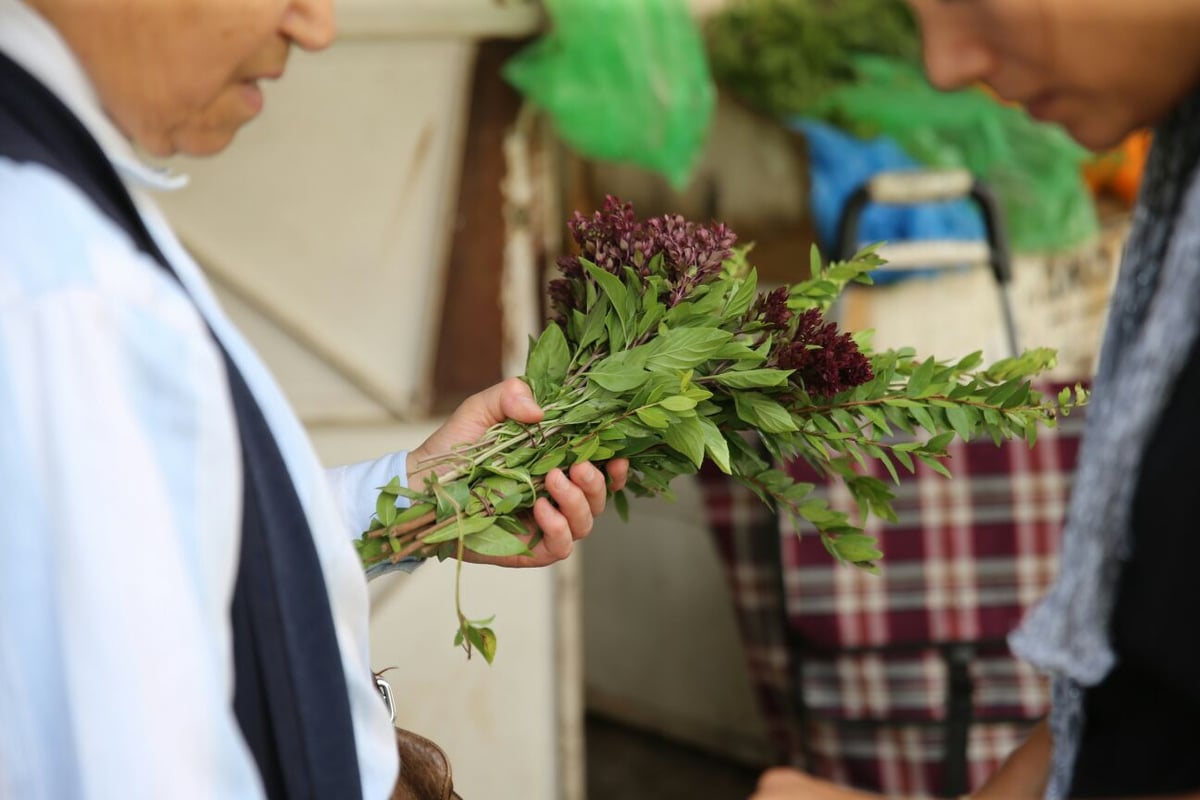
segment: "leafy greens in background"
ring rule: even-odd
[[[920,55],[920,41],[916,25],[904,0],[738,0],[708,21],[705,32],[710,62],[715,79],[752,106],[780,118],[813,113],[821,99],[831,91],[859,79],[855,56],[866,54],[882,55],[916,63]]]

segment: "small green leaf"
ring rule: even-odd
[[[465,537],[463,543],[465,548],[482,555],[491,556],[502,556],[527,555],[531,553],[525,542],[520,538],[504,530],[497,525],[493,525],[480,532]]]
[[[883,557],[883,553],[878,548],[878,543],[875,538],[865,534],[846,534],[833,539],[833,546],[838,556],[851,563],[866,562],[873,562]]]
[[[605,332],[605,324],[608,314],[609,307],[607,299],[603,299],[590,308],[583,324],[578,343],[579,349],[588,348],[600,340]]]
[[[384,528],[394,524],[398,514],[398,510],[396,504],[396,496],[382,491],[377,498],[376,511],[376,517]]]
[[[732,333],[715,328],[697,327],[672,328],[661,334],[646,345],[649,349],[649,355],[646,362],[647,366],[652,369],[684,370],[696,367],[711,359],[718,351],[732,339]]]
[[[584,259],[580,259],[581,264],[591,278],[593,278],[610,301],[613,309],[617,315],[625,341],[629,340],[629,320],[627,307],[629,302],[629,296],[628,291],[619,277],[591,263]]]
[[[705,417],[697,417],[703,437],[705,451],[720,470],[726,474],[732,474],[729,444],[715,423]]]
[[[858,409],[875,427],[879,433],[885,436],[890,435],[891,431],[884,414],[880,409],[871,406],[863,405]]]
[[[374,538],[358,539],[354,541],[354,545],[358,553],[360,560],[364,567],[370,566],[383,560],[388,556],[383,550],[385,542],[382,538]]]
[[[594,456],[600,445],[599,437],[595,435],[591,435],[573,449],[573,453],[576,462],[588,461]]]
[[[648,380],[651,374],[644,369],[648,353],[644,346],[613,354],[604,359],[588,372],[589,379],[610,392],[621,393],[636,390]]]
[[[645,291],[642,300],[642,312],[635,331],[639,337],[654,329],[662,319],[665,312],[665,306],[658,300],[656,292]]]
[[[476,645],[486,661],[489,665],[493,663],[497,647],[497,640],[493,631],[489,628],[478,628],[478,642]]]
[[[684,412],[694,410],[698,402],[691,397],[682,395],[675,395],[663,399],[659,404],[664,408],[670,411],[677,412]]]
[[[597,403],[585,402],[571,408],[563,415],[559,421],[565,425],[578,425],[590,422],[599,418],[606,412]]]
[[[906,389],[906,393],[909,398],[916,398],[921,397],[932,381],[936,368],[936,363],[931,356],[919,366],[909,378]]]
[[[966,410],[961,406],[952,406],[945,409],[947,419],[960,438],[964,441],[969,441],[972,435],[972,429],[969,417]]]
[[[767,369],[750,369],[724,372],[713,376],[712,380],[721,385],[736,389],[744,389],[785,386],[793,370]]]
[[[695,417],[689,417],[667,427],[663,432],[664,439],[670,447],[687,457],[698,469],[702,464],[705,451],[705,435],[699,419]]]
[[[530,351],[527,361],[526,374],[532,383],[544,391],[562,382],[570,361],[570,352],[563,332],[557,323],[549,323]]]
[[[437,514],[439,519],[455,515],[463,510],[471,498],[469,486],[467,480],[459,480],[449,483],[436,485],[434,490],[437,504]]]
[[[784,433],[798,430],[797,425],[782,405],[760,393],[750,392],[743,392],[734,395],[735,406],[738,418],[766,433]]]
[[[936,472],[947,478],[952,477],[950,472],[946,466],[937,457],[922,453],[917,453],[918,458],[924,463]]]
[[[729,341],[713,354],[713,359],[720,360],[732,360],[745,361],[755,363],[761,363],[765,360],[765,356],[755,350],[740,342],[734,341]]]
[[[665,412],[658,408],[654,407],[643,407],[637,409],[635,413],[642,422],[651,427],[657,429],[667,429],[671,424],[671,419]]]
[[[531,465],[528,469],[529,474],[535,476],[543,475],[562,464],[566,458],[566,452],[562,450],[554,450],[540,458]]]
[[[983,356],[982,351],[976,351],[959,360],[955,366],[955,370],[962,372],[968,372],[975,369],[983,363]]]
[[[926,450],[938,453],[943,452],[953,439],[955,434],[948,431],[936,435],[930,438],[926,444]]]
[[[919,405],[914,405],[910,410],[911,415],[916,422],[927,431],[931,433],[939,429],[933,418],[926,407]]]
[[[435,544],[456,539],[460,536],[467,537],[477,534],[494,526],[496,521],[495,517],[483,516],[471,516],[448,523],[445,527],[426,537],[423,541],[427,544]]]
[[[752,268],[746,276],[736,284],[726,307],[726,317],[734,318],[739,317],[748,311],[757,294],[757,272]]]
[[[513,469],[495,466],[486,466],[482,469],[490,474],[511,479],[527,487],[531,493],[536,493],[536,488],[528,472],[517,469]]]
[[[468,653],[471,648],[479,651],[486,661],[490,664],[495,652],[495,636],[489,629],[476,627],[466,622],[465,627],[466,640],[469,646]]]
[[[512,451],[504,456],[504,462],[506,467],[513,469],[520,467],[536,456],[538,451],[534,448],[528,447],[523,447]]]
[[[613,498],[614,506],[621,520],[627,523],[629,519],[629,504],[628,497],[624,490],[619,490],[613,494]]]

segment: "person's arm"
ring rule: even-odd
[[[111,340],[106,311],[85,301],[0,316],[0,364],[0,541],[0,768],[5,796],[32,798],[87,797],[158,798],[259,798],[259,781],[232,714],[232,680],[228,608],[236,570],[240,474],[235,432],[226,407],[195,396],[199,385],[222,386],[220,362],[156,331],[154,343],[126,352]],[[181,360],[157,368],[168,349]]]
[[[1048,775],[1050,751],[1050,736],[1047,723],[1043,721],[1036,726],[1027,738],[1006,760],[993,776],[976,792],[968,796],[974,800],[1040,800],[1044,796]],[[880,796],[844,787],[815,778],[796,770],[777,768],[764,773],[751,800],[880,800]]]
[[[1048,722],[1044,720],[1034,728],[1023,742],[1008,757],[1001,766],[985,783],[982,787],[970,796],[974,800],[1013,800],[1020,798],[1039,800],[1044,796],[1048,780],[1052,745]]]
[[[979,790],[963,798],[973,800],[1041,800],[1044,796],[1048,780],[1052,742],[1047,722],[1043,720],[1031,732],[1024,742],[1013,751],[1001,766]],[[750,800],[879,800],[880,796],[836,785],[791,769],[775,768],[765,772]],[[1200,800],[1199,792],[1154,800]],[[1150,798],[1125,798],[1125,800],[1150,800]]]
[[[450,452],[455,446],[475,441],[494,425],[507,419],[536,424],[544,414],[534,401],[529,387],[519,379],[509,379],[471,396],[460,405],[444,424],[414,451],[326,471],[331,485],[343,508],[348,527],[358,537],[374,512],[379,488],[398,476],[404,486],[421,486],[425,473],[422,464],[432,458]],[[623,488],[629,464],[625,459],[615,459],[606,465],[607,481],[603,471],[586,462],[574,465],[567,470],[552,469],[546,476],[547,498],[538,499],[531,513],[531,523],[540,530],[542,537],[528,556],[488,557],[468,552],[465,560],[509,567],[536,567],[549,565],[570,555],[574,543],[590,534],[594,520],[604,509],[608,491]],[[411,570],[419,560],[409,559],[394,565],[384,563],[367,571],[369,579],[396,569]]]
[[[366,529],[375,511],[380,488],[398,476],[403,486],[408,487],[408,451],[400,451],[374,460],[326,469],[326,475],[334,496],[340,507],[344,523],[352,538],[357,539]],[[368,580],[396,571],[411,572],[424,562],[419,557],[409,557],[395,564],[386,561],[369,568],[366,573]],[[398,506],[407,507],[407,499],[400,497],[397,501]]]
[[[0,417],[0,796],[39,800],[73,797],[258,800],[262,795],[259,779],[232,712],[233,678],[228,612],[236,571],[240,523],[240,461],[221,360],[191,308],[166,281],[135,281],[123,303],[111,303],[89,287],[55,286],[71,279],[69,266],[40,262],[45,247],[22,253],[19,226],[31,223],[0,203]],[[88,241],[79,258],[129,260],[129,250]],[[40,259],[32,268],[15,262],[21,256]],[[125,279],[116,268],[106,278]]]

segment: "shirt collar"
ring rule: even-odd
[[[122,134],[105,112],[86,72],[66,43],[51,24],[21,0],[0,0],[0,49],[58,97],[81,122],[97,142],[122,179],[135,186],[155,190],[175,190],[187,184],[187,176],[151,166],[140,159],[129,139]]]

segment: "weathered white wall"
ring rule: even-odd
[[[623,523],[614,513],[601,518],[583,550],[585,665],[586,698],[591,710],[705,749],[755,764],[762,763],[767,752],[762,720],[751,690],[726,581],[707,527],[700,488],[694,479],[678,478],[673,484],[677,502],[655,499],[632,500],[629,523]]]

